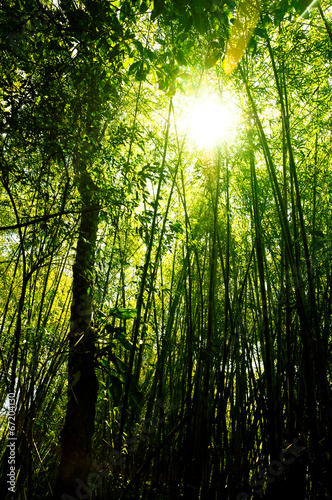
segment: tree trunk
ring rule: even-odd
[[[95,347],[94,338],[94,332],[91,324],[92,318],[93,274],[95,255],[95,248],[98,226],[99,205],[95,198],[95,187],[88,173],[84,170],[80,177],[80,184],[79,188],[84,210],[81,217],[76,253],[76,260],[73,267],[73,298],[71,312],[71,325],[69,339],[68,381],[68,400],[64,427],[61,432],[61,448],[62,454],[59,472],[54,493],[54,500],[70,500],[74,498],[90,498],[88,479],[91,463],[91,441],[94,430],[95,407],[97,398],[98,384],[94,366]]]

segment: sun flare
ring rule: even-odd
[[[209,95],[198,99],[197,100],[190,118],[190,136],[198,148],[210,148],[217,145],[226,139],[228,135],[234,128],[235,123],[237,119],[237,112],[234,105],[229,102],[220,101],[218,97]]]

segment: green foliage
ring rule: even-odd
[[[126,320],[127,319],[131,319],[136,317],[137,311],[136,309],[115,308],[114,308],[109,310],[109,315],[113,315],[118,318]]]
[[[19,497],[42,499],[54,488],[54,464],[59,465],[59,440],[67,402],[67,362],[72,314],[84,322],[92,306],[94,313],[86,330],[76,332],[77,359],[89,354],[99,382],[92,453],[93,461],[108,468],[94,494],[99,498],[231,498],[256,492],[247,481],[264,468],[263,487],[266,497],[325,498],[329,493],[330,448],[331,320],[331,70],[330,11],[321,3],[323,17],[315,5],[301,18],[309,3],[300,1],[262,2],[262,16],[236,73],[225,76],[222,59],[238,4],[233,1],[88,1],[51,3],[4,2],[0,15],[1,78],[0,95],[1,120],[0,261],[1,281],[0,379],[2,468],[6,466],[7,420],[5,401],[11,386],[17,395],[17,462],[20,468],[16,487]],[[240,122],[234,135],[216,152],[197,149],[185,136],[181,112],[206,87],[229,96],[241,110]],[[284,439],[291,441],[301,436],[308,451],[285,468],[280,481],[271,482],[267,471],[271,460],[280,460]],[[82,233],[83,214],[96,223],[96,243]],[[72,303],[74,275],[87,280],[86,292]],[[82,338],[90,342],[82,354]]]

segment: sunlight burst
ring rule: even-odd
[[[194,107],[190,120],[190,134],[192,139],[199,148],[210,148],[225,140],[230,132],[234,127],[237,118],[237,114],[234,104],[232,107],[231,103],[222,102],[215,96],[211,96],[210,95],[198,99]]]

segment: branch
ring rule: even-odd
[[[53,218],[63,216],[61,215],[76,214],[82,214],[83,212],[92,211],[90,210],[82,210],[80,211],[62,211],[52,214],[50,214],[38,217],[29,221],[18,223],[20,224],[15,224],[8,226],[0,226],[0,231],[12,230],[24,227],[46,221]]]

